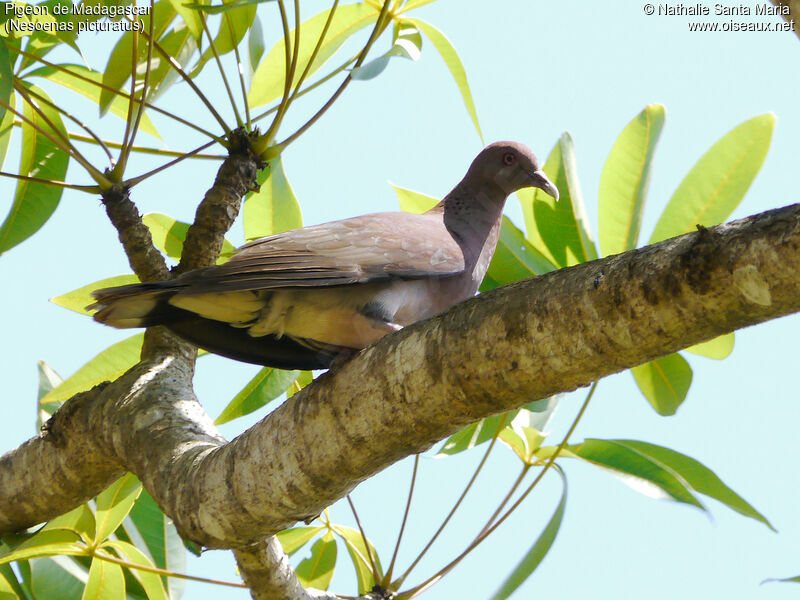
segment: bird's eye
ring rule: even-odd
[[[511,153],[505,153],[503,157],[503,161],[505,165],[510,165],[514,164],[515,160],[515,156]]]

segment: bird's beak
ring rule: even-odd
[[[552,197],[557,201],[559,200],[559,192],[557,188],[549,179],[542,170],[536,170],[531,175],[531,185],[540,189]]]

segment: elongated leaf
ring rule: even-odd
[[[230,52],[239,45],[252,24],[256,14],[256,2],[244,0],[233,0],[229,1],[223,0],[222,16],[219,29],[213,41],[214,50],[210,46],[203,52],[198,62],[191,71],[191,77],[196,77],[201,71],[207,62],[213,58],[215,49],[218,56],[222,56]],[[210,6],[203,6],[205,10]]]
[[[776,118],[774,114],[769,113],[751,119],[743,123],[717,141],[700,159],[681,182],[658,221],[650,240],[650,244],[694,230],[696,225],[713,226],[726,220],[741,201],[761,167],[768,151]]]
[[[324,527],[319,527],[301,526],[279,532],[277,537],[282,546],[283,550],[290,556],[295,553],[320,532],[324,530]]]
[[[410,0],[403,8],[403,12],[415,9],[434,2],[438,0]]]
[[[61,529],[70,531],[78,534],[83,542],[87,544],[93,543],[96,535],[96,524],[94,515],[87,505],[83,504],[69,512],[52,519],[43,527],[41,531]]]
[[[613,146],[604,166],[599,183],[598,201],[599,241],[602,252],[606,256],[632,249],[637,246],[654,154],[665,121],[665,107],[659,104],[650,104],[625,127]]]
[[[214,5],[209,4],[191,3],[184,4],[186,7],[210,14],[218,14],[230,11],[239,8],[269,2],[275,0],[232,0],[230,3]]]
[[[24,596],[21,588],[12,569],[7,565],[2,565],[0,568],[0,600],[19,600]]]
[[[14,129],[13,125],[15,117],[14,113],[10,111],[6,111],[0,123],[0,170],[5,162],[9,145]],[[9,105],[13,108],[16,106],[15,97],[13,94],[9,96],[8,101]]]
[[[179,573],[186,572],[186,549],[172,521],[161,510],[147,491],[143,489],[127,518],[123,522],[124,531],[130,539],[157,567]],[[185,580],[178,578],[171,577],[161,579],[167,587],[171,598],[177,598],[181,596],[185,587]]]
[[[243,219],[245,238],[248,241],[289,230],[302,227],[302,216],[299,204],[285,173],[282,163],[282,159],[279,157],[270,163],[269,168],[260,172],[258,176],[260,191],[256,192],[250,192],[245,199],[243,211]]]
[[[87,285],[62,295],[50,299],[51,302],[68,309],[81,314],[90,315],[94,311],[90,311],[86,308],[95,301],[91,294],[92,291],[103,288],[138,283],[139,281],[138,277],[131,274],[104,279]]]
[[[108,89],[121,90],[132,74],[132,55],[134,44],[134,32],[128,31],[120,38],[111,53],[102,77],[102,82],[106,87],[101,90],[99,103],[101,116],[107,112],[116,95]],[[152,15],[154,19],[153,38],[159,41],[176,15],[175,8],[166,0],[159,0],[153,7]],[[147,44],[142,42],[137,45],[137,67],[147,59]],[[140,15],[146,32],[150,32],[150,15]]]
[[[63,188],[41,183],[20,180],[17,184],[14,200],[8,215],[0,228],[0,254],[25,240],[41,228],[54,212],[61,198]],[[64,181],[70,157],[36,128],[40,128],[54,138],[58,139],[58,135],[32,108],[26,101],[22,112],[35,126],[22,123],[22,147],[19,174],[47,180]],[[40,107],[42,111],[61,134],[66,136],[63,123],[58,112],[48,105],[43,103]],[[50,99],[43,91],[31,85],[31,89],[44,98]]]
[[[514,570],[505,580],[496,593],[492,596],[492,600],[504,600],[512,595],[528,578],[537,568],[549,551],[560,529],[566,506],[568,486],[565,475],[558,467],[554,466],[555,471],[561,476],[563,486],[560,500],[553,514],[540,535]]]
[[[95,516],[97,530],[95,539],[98,543],[104,540],[116,530],[131,510],[142,489],[142,485],[134,475],[129,473],[119,479],[100,494],[96,498],[97,508]]]
[[[48,393],[63,382],[59,374],[43,361],[38,361],[38,378],[39,384],[37,396],[37,420],[36,427],[39,432],[44,422],[48,420],[61,404],[55,403],[42,404],[41,399]]]
[[[265,46],[263,29],[259,18],[257,14],[249,31],[248,40],[248,54],[250,70],[250,76],[252,76],[259,64],[265,50]]]
[[[550,260],[535,248],[524,236],[521,230],[514,225],[508,217],[503,216],[500,234],[495,252],[489,267],[485,281],[481,287],[481,291],[529,278],[552,271],[557,268]]]
[[[729,487],[710,469],[695,459],[671,449],[646,442],[634,440],[611,440],[617,444],[630,448],[671,469],[687,482],[693,489],[724,504],[733,510],[745,516],[759,521],[774,531],[776,530],[767,519],[746,501]]]
[[[402,211],[420,214],[425,212],[440,202],[438,199],[419,192],[397,186],[390,182],[391,187],[394,189],[397,195],[400,207]]]
[[[569,133],[564,133],[549,155],[543,169],[550,179],[557,186],[561,198],[557,201],[540,190],[531,188],[525,188],[516,192],[522,207],[526,225],[526,237],[548,260],[559,267],[569,266],[597,258],[597,253],[586,214],[579,182],[573,142]]]
[[[143,339],[143,333],[139,333],[109,347],[93,358],[59,386],[44,396],[41,403],[51,403],[65,400],[79,392],[84,391],[102,382],[116,379],[139,361]]]
[[[379,13],[372,7],[364,3],[338,5],[320,49],[308,73],[309,77],[320,68],[341,46],[353,34],[376,21]],[[251,107],[258,107],[278,99],[283,94],[285,78],[285,49],[284,40],[280,39],[256,69],[248,96],[248,101]],[[300,24],[300,47],[296,69],[297,77],[304,72],[327,20],[330,8]],[[289,35],[294,40],[294,28]]]
[[[300,373],[298,370],[290,371],[265,367],[259,371],[256,375],[234,398],[215,421],[217,425],[228,422],[239,417],[252,413],[284,393],[287,387],[297,380]]]
[[[693,494],[687,481],[671,468],[627,446],[622,445],[613,440],[586,439],[583,443],[566,447],[583,460],[608,468],[624,482],[637,491],[651,497],[670,499],[706,510],[702,504]]]
[[[730,355],[734,347],[735,339],[735,334],[732,332],[713,339],[684,349],[685,351],[717,360],[721,360]]]
[[[338,525],[332,525],[333,531],[342,538],[346,545],[357,575],[359,594],[364,594],[371,590],[375,584],[375,579],[371,567],[367,550],[360,532],[352,528]],[[377,553],[372,543],[368,542],[372,558],[379,573],[379,577],[383,575],[382,567]]]
[[[310,557],[301,561],[296,570],[298,578],[303,586],[318,589],[327,590],[334,573],[337,554],[337,545],[332,533],[328,531],[322,538],[315,542],[312,548]]]
[[[407,22],[415,26],[425,34],[430,40],[446,64],[458,87],[468,113],[482,141],[483,137],[471,92],[469,86],[465,69],[453,45],[445,35],[431,24],[417,19],[406,19]]]
[[[82,543],[77,533],[62,529],[54,529],[39,532],[35,535],[18,546],[11,552],[0,557],[0,564],[28,559],[41,556],[65,555],[84,555],[88,553],[86,546]]]
[[[197,50],[197,43],[190,29],[182,22],[172,30],[168,32],[158,43],[184,70]],[[158,98],[178,79],[179,75],[170,61],[166,60],[159,52],[152,62],[147,91],[146,100],[153,102]],[[141,70],[140,76],[143,80],[145,70]]]
[[[635,367],[631,370],[639,388],[658,414],[665,416],[674,415],[685,399],[692,381],[692,370],[687,361],[678,354],[671,354],[642,365]]]
[[[27,573],[20,565],[24,580],[33,598],[57,598],[61,600],[81,600],[85,585],[88,580],[88,569],[79,562],[80,557],[64,556],[58,556],[35,558],[27,562]]]
[[[185,0],[169,0],[172,7],[183,19],[184,22],[190,31],[196,43],[200,43],[203,33],[202,17],[199,12],[185,5]]]
[[[525,409],[521,409],[511,422],[508,427],[504,428],[499,437],[507,445],[512,449],[524,463],[532,465],[535,461],[533,460],[536,453],[547,435],[535,426],[537,421],[536,414]]]
[[[178,221],[169,216],[158,213],[150,213],[142,217],[143,222],[150,230],[154,245],[163,253],[172,259],[179,260],[181,256],[184,242],[189,228],[189,224]],[[235,252],[235,248],[228,240],[224,240],[222,250],[216,264],[226,262]]]
[[[125,597],[125,585],[123,571],[120,565],[97,559],[94,559],[89,570],[89,578],[81,600],[118,600]]]
[[[91,70],[81,65],[71,64],[61,64],[57,67],[44,66],[28,73],[26,79],[32,77],[41,77],[79,94],[100,105],[102,74]],[[128,112],[128,100],[113,93],[108,109],[110,113],[126,121]],[[149,116],[145,113],[141,117],[140,126],[141,131],[160,139],[161,137]]]
[[[367,80],[376,77],[387,67],[392,57],[399,57],[417,61],[421,54],[422,39],[419,31],[414,25],[402,20],[395,21],[393,46],[383,55],[368,62],[360,67],[351,70],[351,78],[357,80]]]
[[[505,425],[512,419],[516,411],[510,412],[492,416],[467,426],[447,439],[435,457],[453,455],[468,450],[481,444],[491,439],[500,432]]]
[[[159,576],[153,573],[138,569],[130,568],[130,571],[140,584],[145,591],[149,600],[167,600],[168,597],[165,591]],[[103,546],[103,548],[112,548],[116,551],[120,558],[129,562],[151,568],[155,566],[143,552],[133,545],[126,542],[115,540],[109,540]]]
[[[5,42],[5,38],[0,35],[0,98],[3,104],[0,108],[0,121],[4,120],[6,113],[5,105],[10,104],[10,99],[13,93],[13,76],[11,59],[8,48]]]
[[[286,390],[287,398],[289,398],[300,391],[314,380],[313,371],[301,371],[296,380],[288,386]]]
[[[787,578],[770,578],[765,580],[761,582],[762,584],[767,583],[775,582],[790,583],[800,583],[800,575],[796,576]]]

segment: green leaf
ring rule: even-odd
[[[535,456],[546,436],[537,425],[539,421],[538,415],[522,408],[509,425],[500,432],[499,438],[515,452],[525,464],[533,464]]]
[[[230,2],[225,4],[217,5],[194,3],[185,3],[183,6],[196,10],[210,14],[218,14],[229,11],[233,9],[255,5],[271,1],[274,0],[233,0]]]
[[[708,341],[685,348],[685,351],[717,360],[721,360],[730,355],[734,348],[735,334],[731,332]]]
[[[56,67],[44,66],[28,73],[25,78],[40,77],[58,84],[63,87],[79,94],[99,105],[101,101],[101,92],[102,74],[91,70],[81,65],[69,64],[61,64]],[[111,101],[107,108],[110,113],[122,119],[127,120],[129,101],[125,98],[112,93]],[[161,137],[149,116],[145,113],[141,117],[140,126],[141,131],[160,139]]]
[[[402,20],[397,20],[394,24],[394,37],[393,46],[383,55],[368,62],[360,67],[351,70],[351,78],[355,80],[366,80],[374,78],[384,71],[392,57],[399,57],[417,61],[421,54],[422,39],[419,31],[414,25]]]
[[[200,43],[203,33],[202,15],[197,11],[184,5],[184,0],[169,0],[172,7],[182,18],[194,38],[195,42]]]
[[[38,380],[39,384],[37,398],[37,420],[36,427],[38,432],[41,428],[43,423],[47,421],[62,403],[51,403],[43,404],[41,401],[44,396],[64,381],[59,374],[43,361],[38,361]]]
[[[138,277],[131,274],[107,278],[87,285],[72,291],[50,299],[51,302],[80,314],[91,315],[93,311],[88,310],[87,307],[95,301],[91,294],[92,291],[99,289],[136,283],[140,282]]]
[[[126,371],[139,362],[144,333],[139,333],[109,347],[97,355],[56,388],[51,391],[42,398],[42,403],[50,403],[63,401],[102,382],[114,380],[120,376]]]
[[[142,486],[138,479],[132,474],[129,473],[119,479],[96,497],[97,508],[95,516],[97,530],[96,535],[96,543],[101,542],[111,535],[123,521],[130,511],[142,490]]]
[[[148,552],[148,557],[157,567],[171,571],[181,573],[186,571],[186,549],[171,519],[164,514],[147,491],[143,489],[122,526],[131,541],[143,552]],[[171,598],[179,598],[185,587],[185,580],[178,578],[171,577],[161,580],[166,584]]]
[[[17,184],[13,203],[8,215],[0,228],[0,254],[20,243],[32,235],[44,225],[58,206],[63,191],[61,187],[21,180]],[[49,180],[64,181],[70,157],[38,130],[40,128],[56,139],[60,137],[32,108],[29,103],[24,102],[23,113],[34,125],[22,123],[22,143],[19,174]],[[66,137],[66,132],[59,113],[49,105],[42,103],[40,109],[61,134]],[[30,90],[49,100],[45,92],[31,85]]]
[[[790,583],[800,583],[800,575],[796,576],[787,578],[770,578],[765,580],[761,582],[762,584],[767,583],[775,582]]]
[[[314,378],[312,371],[301,371],[296,380],[286,388],[287,399],[291,397],[312,382]]]
[[[90,544],[94,541],[96,533],[96,527],[95,516],[85,503],[67,513],[59,516],[51,520],[43,527],[41,531],[54,530],[67,530],[78,534],[84,543]]]
[[[196,77],[208,61],[214,58],[214,49],[220,57],[234,50],[242,40],[252,24],[256,14],[256,2],[244,0],[223,0],[224,8],[216,12],[222,12],[219,29],[213,41],[213,50],[211,44],[202,54],[199,60],[190,73],[190,77]],[[199,6],[205,9],[209,9],[211,5],[204,5],[194,4],[193,8]]]
[[[16,561],[25,560],[36,557],[59,555],[86,555],[88,551],[77,533],[64,529],[53,529],[40,531],[17,547],[12,552],[0,556],[0,564]]]
[[[556,186],[560,193],[559,202],[540,190],[531,188],[525,188],[516,192],[522,207],[526,225],[526,237],[550,262],[559,267],[569,266],[597,258],[597,251],[592,238],[586,214],[579,182],[573,141],[569,133],[564,133],[549,155],[543,169],[549,178]]]
[[[477,114],[464,67],[453,45],[443,33],[432,25],[418,19],[407,19],[406,21],[421,30],[430,40],[446,64],[461,93],[465,106],[482,142],[483,138]]]
[[[265,46],[263,30],[259,17],[256,14],[248,36],[248,53],[251,77],[257,68],[265,50]]]
[[[149,600],[167,600],[168,597],[165,591],[160,577],[154,573],[134,568],[128,568],[133,575],[137,580],[145,591]],[[112,548],[116,551],[120,558],[129,562],[152,568],[156,565],[140,550],[132,544],[126,542],[115,540],[109,540],[103,544],[102,548]]]
[[[373,588],[376,582],[373,574],[371,565],[363,537],[358,530],[348,527],[337,525],[332,525],[333,532],[341,537],[345,543],[356,572],[359,594],[365,594]],[[374,562],[380,578],[383,574],[379,557],[372,543],[368,542],[372,558]]]
[[[695,459],[671,449],[646,442],[634,440],[610,440],[617,444],[629,448],[653,460],[677,473],[694,490],[718,501],[735,511],[745,516],[759,521],[772,530],[776,531],[768,520],[745,500],[730,488],[710,469]]]
[[[599,241],[602,252],[606,256],[623,252],[637,247],[654,154],[665,120],[665,107],[660,104],[650,104],[625,127],[613,146],[605,163],[600,179],[598,195],[599,215]]]
[[[437,454],[436,457],[453,455],[468,450],[494,438],[513,417],[516,411],[512,411],[503,414],[491,416],[469,425],[464,428],[447,439]]]
[[[678,354],[671,354],[633,368],[631,371],[640,390],[660,416],[673,416],[685,399],[692,381],[692,370],[687,361]]]
[[[278,533],[277,537],[282,546],[283,550],[290,556],[295,553],[320,532],[324,530],[324,527],[301,526],[285,530]]]
[[[389,182],[390,185],[396,192],[401,210],[405,212],[409,212],[419,214],[423,213],[432,208],[439,203],[438,199],[421,193],[397,186]]]
[[[582,444],[570,445],[566,448],[582,459],[594,464],[607,468],[624,482],[635,490],[650,497],[671,499],[678,502],[688,504],[705,511],[706,509],[692,493],[688,482],[672,469],[630,447],[620,444],[613,440],[587,439]]]
[[[650,244],[694,230],[697,224],[709,227],[724,222],[742,200],[764,161],[769,148],[776,118],[774,114],[768,113],[746,121],[721,138],[703,155],[682,181],[668,203],[657,224],[650,240]]]
[[[487,279],[481,287],[482,292],[499,286],[529,278],[555,270],[556,266],[527,240],[521,230],[514,225],[509,218],[503,215],[500,234],[495,252],[487,272]]]
[[[243,219],[245,239],[249,241],[293,229],[302,227],[302,216],[299,204],[293,190],[286,177],[281,158],[272,160],[267,169],[261,171],[258,176],[259,191],[249,193],[245,198],[243,213]]]
[[[163,253],[174,260],[180,260],[185,239],[189,228],[189,224],[178,221],[166,215],[158,213],[150,213],[142,216],[142,221],[150,230],[154,245]],[[228,240],[224,240],[222,250],[217,262],[219,264],[228,260],[235,252],[235,248]],[[108,287],[121,284],[109,284]]]
[[[410,0],[403,8],[402,12],[403,12],[418,8],[425,5],[435,2],[437,0]]]
[[[81,600],[118,600],[125,597],[125,584],[122,566],[95,558],[90,565],[89,577]]]
[[[10,111],[6,111],[5,114],[0,122],[0,170],[4,164],[12,134],[14,129],[13,125],[15,117],[14,113]],[[15,96],[12,94],[8,99],[9,106],[13,108],[15,107]]]
[[[297,380],[300,370],[289,371],[265,367],[256,374],[225,408],[216,420],[214,424],[219,425],[253,412],[259,409],[285,392],[287,387]]]
[[[8,48],[3,37],[0,37],[0,100],[3,104],[0,108],[0,121],[4,120],[6,113],[5,105],[10,103],[11,96],[13,95],[13,76],[11,59]]]
[[[20,600],[22,592],[21,589],[12,569],[7,565],[2,565],[0,568],[0,600]]]
[[[132,73],[132,60],[134,32],[130,31],[122,35],[111,53],[102,77],[102,82],[105,86],[100,92],[99,104],[101,116],[108,111],[113,100],[118,96],[107,88],[114,90],[122,90]],[[154,20],[153,31],[153,38],[159,41],[176,15],[176,11],[168,0],[159,0],[154,6],[152,11]],[[137,71],[147,59],[147,44],[141,39],[137,47]],[[144,31],[150,32],[150,15],[141,15],[140,18],[144,25]],[[144,69],[140,74],[144,77]]]
[[[540,535],[530,549],[492,597],[492,600],[504,600],[512,595],[528,578],[536,569],[548,553],[560,529],[565,510],[567,497],[567,480],[561,469],[554,465],[554,469],[560,476],[563,484],[561,497],[556,509]]]
[[[24,583],[30,592],[29,598],[58,598],[58,600],[81,600],[85,585],[88,580],[88,571],[89,559],[81,557],[58,556],[31,559],[25,563],[18,563],[23,574]]]
[[[180,24],[159,40],[159,44],[165,52],[175,60],[184,71],[198,47],[196,40],[191,31],[184,22]],[[170,61],[166,61],[159,51],[152,62],[148,83],[148,88],[145,100],[152,102],[162,95],[180,76]],[[146,71],[146,62],[144,66],[140,66],[137,72],[137,79],[142,79],[142,85]]]
[[[332,533],[329,531],[312,546],[310,557],[303,560],[296,569],[297,576],[303,586],[307,588],[311,587],[316,589],[327,590],[334,573],[337,555],[337,545]]]
[[[338,5],[319,51],[307,75],[309,77],[321,67],[342,45],[351,35],[376,21],[379,13],[372,7],[364,3]],[[285,78],[285,47],[283,37],[273,47],[255,71],[248,96],[248,101],[251,107],[262,106],[279,98],[283,94]],[[300,47],[296,69],[297,77],[304,72],[314,49],[326,23],[330,8],[300,24]],[[290,32],[290,38],[294,40],[294,28]]]

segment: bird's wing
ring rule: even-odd
[[[440,214],[378,213],[289,231],[260,239],[242,246],[231,260],[224,264],[191,272],[170,283],[185,293],[196,293],[344,285],[348,284],[429,277],[444,277],[464,273],[465,263],[461,248],[445,227]]]

